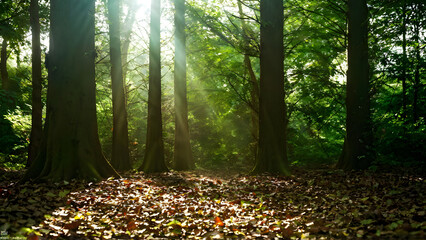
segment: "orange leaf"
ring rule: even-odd
[[[218,226],[224,226],[225,225],[218,216],[215,218],[215,224]]]

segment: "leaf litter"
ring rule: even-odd
[[[83,238],[92,239],[174,239],[178,238],[201,239],[266,239],[273,238],[296,239],[362,238],[409,239],[424,239],[426,226],[425,216],[426,202],[424,194],[425,184],[423,175],[403,172],[397,173],[347,172],[327,169],[308,170],[294,169],[291,177],[267,175],[258,176],[221,174],[206,171],[176,172],[149,175],[138,172],[129,172],[120,179],[108,179],[97,183],[79,182],[67,182],[51,184],[27,183],[18,185],[3,180],[0,185],[0,231],[11,236],[23,236],[29,239]]]

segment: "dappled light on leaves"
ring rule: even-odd
[[[257,176],[223,176],[219,178],[212,173],[188,172],[178,173],[174,172],[152,175],[137,173],[129,174],[123,179],[110,179],[97,183],[89,183],[83,184],[75,182],[54,185],[30,184],[15,186],[2,185],[1,210],[1,224],[11,234],[26,236],[33,234],[47,238],[64,237],[84,237],[94,239],[129,238],[243,238],[248,239],[328,237],[338,238],[355,237],[411,238],[419,239],[424,237],[425,219],[425,205],[423,192],[425,181],[417,176],[395,174],[345,173],[340,171],[328,170],[307,171],[295,170],[292,177],[279,177],[267,175]]]

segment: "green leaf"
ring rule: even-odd
[[[53,192],[49,192],[45,195],[51,197],[56,197],[56,194],[52,193]]]
[[[70,190],[64,190],[60,192],[59,193],[59,197],[65,197],[69,192],[70,194]]]
[[[370,198],[368,197],[364,197],[366,198],[362,198],[361,201],[366,201]]]
[[[391,230],[393,230],[397,228],[398,227],[398,223],[396,222],[394,222],[390,224],[389,223],[388,228]]]
[[[362,220],[361,223],[363,225],[368,225],[372,223],[374,221],[371,219],[364,219],[366,220]]]
[[[177,225],[182,226],[182,223],[174,219],[172,221],[167,224],[167,226]]]

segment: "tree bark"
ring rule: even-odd
[[[110,50],[111,72],[112,91],[113,113],[113,132],[112,155],[111,162],[115,169],[122,171],[125,171],[131,169],[131,164],[129,156],[128,135],[128,128],[125,91],[122,68],[120,32],[120,0],[108,0],[109,35],[110,39]]]
[[[346,135],[342,153],[337,166],[338,168],[347,169],[366,169],[370,164],[371,157],[368,153],[368,148],[371,144],[370,106],[369,91],[369,75],[368,52],[368,12],[366,0],[348,0],[348,69],[347,73],[346,106],[347,110],[346,123]]]
[[[188,122],[187,90],[186,81],[186,45],[185,22],[185,0],[175,0],[175,51],[174,74],[174,92],[175,114],[175,130],[174,153],[174,168],[177,170],[189,170],[194,168],[195,166],[193,159],[191,150],[189,129]]]
[[[161,101],[161,65],[160,26],[160,18],[161,8],[160,1],[156,0],[151,0],[151,15],[150,30],[149,57],[149,81],[148,104],[148,113],[146,147],[145,156],[142,165],[139,169],[145,172],[161,172],[168,171],[164,157],[164,145],[162,135],[162,124]]]
[[[261,23],[260,40],[260,81],[259,116],[259,144],[258,157],[254,172],[269,172],[289,175],[290,173],[286,147],[286,108],[284,100],[284,70],[283,23],[283,0],[261,0],[260,5],[260,18]]]
[[[95,55],[95,16],[95,0],[74,1],[50,0],[50,33],[49,70],[47,101],[47,116],[43,136],[41,150],[24,176],[24,180],[34,179],[39,180],[49,180],[58,181],[74,179],[98,180],[111,176],[120,177],[103,155],[99,140],[96,116]]]
[[[0,58],[1,56],[0,63],[0,74],[2,82],[2,89],[6,90],[4,91],[9,91],[10,89],[10,82],[7,67],[8,51],[7,53],[8,42],[6,38],[3,38]]]
[[[402,32],[403,36],[402,45],[403,50],[402,63],[402,72],[401,76],[402,86],[402,119],[404,122],[404,124],[407,124],[407,72],[407,49],[406,51],[407,46],[407,42],[406,38],[407,32],[407,15],[406,17],[407,12],[406,7],[407,9],[407,5],[405,1],[405,0],[404,1],[402,11],[403,22],[402,23]]]
[[[38,151],[39,151],[41,145],[42,131],[42,108],[43,108],[41,96],[42,92],[42,73],[41,58],[40,35],[39,10],[38,0],[31,0],[30,5],[30,22],[32,34],[32,125],[30,137],[30,143],[28,152],[27,167],[29,167],[34,160]]]

